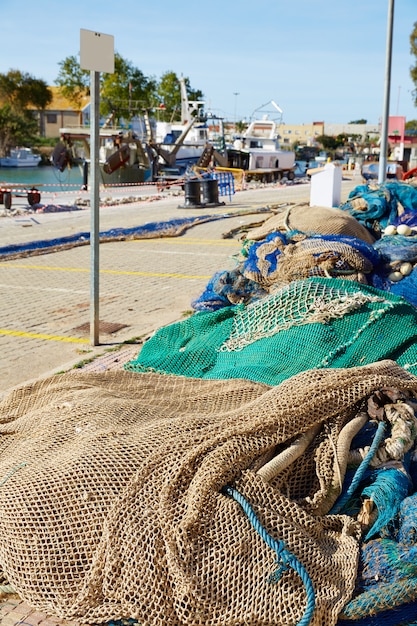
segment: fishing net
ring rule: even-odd
[[[417,497],[415,493],[409,497],[405,497],[401,504],[397,522],[391,535],[376,539],[365,543],[361,551],[359,574],[355,596],[346,606],[342,613],[343,619],[342,623],[353,624],[389,624],[410,623],[410,619],[417,616],[417,570],[416,559],[417,549],[416,534],[417,512]]]
[[[346,211],[368,230],[375,239],[379,239],[386,225],[399,223],[403,220],[410,225],[417,226],[417,189],[409,184],[398,182],[392,182],[379,185],[373,187],[365,185],[358,186],[350,193],[347,202],[339,206],[342,211]]]
[[[343,210],[335,208],[316,206],[310,206],[305,205],[291,205],[286,209],[275,215],[265,220],[263,224],[247,232],[247,239],[256,241],[264,239],[270,234],[277,231],[285,232],[294,231],[298,231],[308,235],[319,234],[328,235],[335,234],[345,235],[361,239],[370,244],[374,243],[374,239],[370,233],[360,222]]]
[[[216,381],[115,371],[100,374],[78,371],[51,377],[17,389],[0,403],[0,566],[9,583],[37,610],[88,622],[135,617],[142,625],[232,625],[262,626],[303,623],[315,626],[332,626],[354,591],[359,553],[360,526],[348,515],[328,514],[341,490],[341,469],[335,455],[347,456],[351,438],[342,436],[350,422],[366,409],[366,398],[381,388],[398,388],[417,394],[417,378],[389,360],[362,367],[307,371],[274,387],[242,380]],[[264,473],[286,448],[307,437],[307,441],[291,461]]]
[[[334,367],[351,367],[390,358],[412,371],[417,372],[417,311],[402,298],[369,286],[341,279],[312,278],[304,281],[294,281],[271,294],[247,305],[238,305],[211,312],[199,312],[182,321],[159,329],[144,345],[138,357],[125,365],[126,369],[138,372],[154,371],[192,377],[218,379],[241,378],[275,385],[292,376],[308,369]]]
[[[218,272],[211,278],[202,294],[191,303],[195,311],[213,311],[232,304],[248,303],[259,299],[292,281],[317,276],[340,278],[357,281],[366,284],[375,266],[380,263],[379,255],[372,245],[360,239],[346,235],[319,235],[308,237],[304,234],[296,232],[284,233],[278,231],[267,235],[265,239],[253,242],[246,240],[237,267],[230,271]]]
[[[374,248],[378,253],[380,257],[380,263],[375,266],[374,270],[369,277],[369,283],[375,287],[395,294],[403,297],[409,302],[417,307],[417,236],[404,236],[397,234],[393,235],[385,235],[374,244]]]
[[[206,286],[203,293],[191,303],[193,309],[197,311],[214,311],[226,306],[235,304],[246,303],[261,298],[269,293],[259,284],[255,281],[245,277],[241,272],[241,268],[238,267],[232,270],[227,270],[215,273],[209,281]]]
[[[289,237],[284,239],[284,235],[277,232],[268,236],[263,241],[255,243],[249,248],[247,258],[243,264],[242,272],[245,277],[257,282],[265,288],[312,276],[342,277],[366,283],[366,275],[372,271],[374,262],[378,262],[378,255],[371,245],[353,237],[332,235],[303,238],[298,235],[294,241]]]
[[[114,228],[99,233],[99,238],[101,243],[127,240],[175,237],[182,235],[189,229],[197,225],[205,223],[252,213],[269,213],[269,208],[258,208],[258,209],[238,211],[216,215],[204,215],[187,218],[179,218],[161,222],[152,222],[129,228]],[[10,259],[42,254],[90,244],[90,232],[86,231],[72,235],[46,240],[39,240],[18,244],[11,244],[0,248],[0,259]]]

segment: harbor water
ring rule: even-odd
[[[78,166],[72,168],[68,168],[62,172],[52,166],[36,166],[38,167],[16,168],[0,168],[0,185],[6,183],[15,186],[17,190],[21,184],[22,187],[31,186],[39,188],[39,190],[47,192],[71,191],[81,189],[83,178],[81,170]]]

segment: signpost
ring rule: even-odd
[[[90,243],[90,341],[93,346],[99,345],[99,202],[99,185],[100,181],[99,160],[100,80],[100,72],[114,73],[114,37],[93,31],[80,29],[80,69],[90,70],[90,92],[91,96],[90,113],[90,210],[91,214]]]

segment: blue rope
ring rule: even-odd
[[[283,572],[287,570],[289,566],[299,575],[306,589],[307,597],[307,606],[304,614],[297,626],[309,626],[315,607],[315,598],[314,589],[310,578],[306,570],[296,557],[285,548],[284,542],[278,541],[271,537],[259,521],[254,511],[246,499],[235,489],[227,485],[223,488],[223,492],[236,500],[240,505],[254,528],[270,548],[276,552],[278,568],[269,578],[268,582],[272,584],[278,582]]]
[[[356,471],[349,487],[345,493],[335,504],[329,514],[339,514],[358,487],[371,461],[375,454],[384,435],[385,429],[385,423],[381,421],[379,424],[371,446],[368,452]]]

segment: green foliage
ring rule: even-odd
[[[242,133],[247,129],[248,125],[246,122],[242,121],[237,121],[235,125],[236,130],[238,133]]]
[[[74,108],[80,109],[83,97],[89,95],[90,75],[90,71],[81,69],[79,62],[75,56],[70,56],[58,63],[60,70],[57,78],[55,82],[60,88],[61,94],[73,104]]]
[[[317,137],[317,142],[322,145],[323,149],[328,150],[333,150],[337,148],[339,144],[336,138],[326,135],[322,135]]]
[[[113,122],[117,124],[121,118],[128,119],[135,115],[140,114],[145,110],[158,111],[158,118],[167,121],[180,116],[181,102],[180,82],[175,72],[171,71],[165,72],[159,81],[153,77],[146,77],[143,72],[119,54],[115,52],[115,70],[113,74],[105,73],[100,75],[100,113],[105,116],[112,115]],[[70,56],[59,63],[60,71],[55,83],[60,87],[61,92],[77,109],[81,108],[82,97],[89,95],[90,72],[81,69],[78,61],[75,56]],[[202,91],[190,89],[189,80],[185,78],[187,93],[190,100],[198,100],[202,98]]]
[[[44,81],[35,78],[27,73],[23,73],[16,69],[12,69],[5,74],[0,74],[0,154],[7,154],[10,148],[20,145],[27,145],[32,143],[34,138],[39,132],[38,123],[33,114],[33,109],[42,110],[52,101],[52,93]]]
[[[406,122],[405,127],[406,130],[417,130],[417,119],[415,120],[411,120]]]
[[[14,111],[22,111],[31,106],[36,109],[43,110],[52,100],[52,93],[44,81],[35,78],[27,73],[23,73],[16,69],[12,69],[5,74],[0,74],[0,102],[4,104],[9,104]]]
[[[366,124],[367,122],[367,120],[363,118],[360,119],[351,121],[350,120],[349,124]]]
[[[10,148],[20,145],[27,145],[31,143],[38,130],[38,125],[36,120],[30,112],[26,111],[16,111],[10,104],[6,104],[0,108],[0,153],[5,155]]]
[[[167,71],[162,76],[157,87],[157,97],[161,106],[165,107],[159,111],[159,118],[163,121],[168,121],[172,118],[179,119],[181,112],[181,101],[180,84],[176,73],[172,71]]]
[[[163,121],[169,121],[173,119],[180,119],[181,113],[181,94],[180,81],[176,73],[172,71],[166,71],[161,77],[156,90],[158,105],[162,106],[158,112],[158,117]],[[188,97],[190,101],[198,101],[202,99],[203,95],[201,91],[191,89],[189,79],[184,77],[185,85]]]
[[[342,146],[348,143],[349,137],[346,133],[342,133],[338,135],[337,134],[336,141],[338,145],[338,146]]]
[[[134,115],[140,113],[145,109],[152,108],[154,101],[154,94],[156,90],[156,81],[152,78],[148,78],[136,67],[116,53],[115,56],[115,72],[112,74],[103,74],[101,80],[101,114],[106,115],[113,113],[115,121],[118,122],[122,117],[129,119]]]

